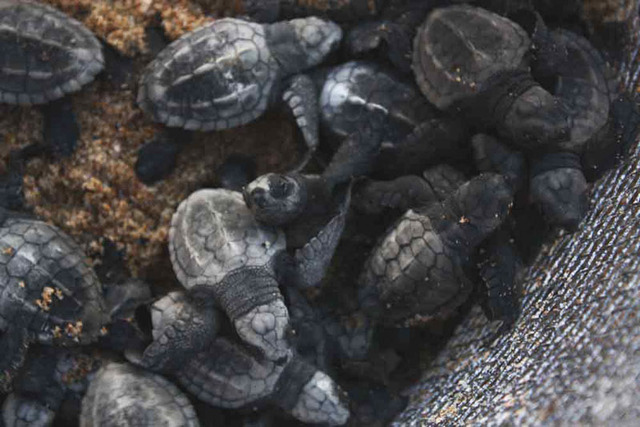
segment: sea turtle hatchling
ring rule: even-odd
[[[350,61],[329,70],[320,89],[320,105],[322,132],[328,135],[328,140],[345,141],[342,145],[353,144],[349,139],[354,134],[358,135],[370,127],[373,138],[364,139],[348,153],[348,158],[366,158],[368,151],[373,151],[370,169],[372,173],[389,178],[419,173],[428,165],[440,162],[443,158],[458,159],[464,155],[468,136],[463,122],[453,118],[445,117],[431,104],[426,100],[415,83],[399,75],[391,69],[368,61]],[[372,146],[375,141],[379,141],[378,146]]]
[[[261,224],[247,207],[241,193],[223,189],[198,190],[181,203],[173,217],[169,238],[169,249],[173,268],[179,281],[196,298],[219,306],[229,316],[241,338],[263,351],[267,358],[278,361],[289,358],[291,350],[286,340],[286,333],[289,327],[289,316],[278,287],[281,281],[293,282],[302,286],[316,284],[322,277],[343,227],[348,203],[348,194],[332,218],[311,237],[305,245],[292,256],[286,252],[288,242],[283,231],[278,227]]]
[[[148,66],[142,77],[137,100],[140,107],[156,121],[171,127],[205,131],[233,128],[250,122],[262,115],[277,98],[281,98],[291,109],[309,149],[308,157],[318,144],[318,112],[316,91],[312,79],[299,72],[321,63],[340,43],[343,31],[334,23],[314,17],[310,17],[264,25],[233,18],[220,19],[186,34],[165,48]],[[154,155],[145,149],[144,154],[152,160]],[[146,163],[145,159],[139,158],[138,163]]]
[[[547,91],[535,81],[527,70],[526,55],[531,46],[530,39],[525,30],[510,20],[481,8],[464,5],[454,5],[433,10],[420,28],[414,41],[413,60],[413,69],[419,86],[430,102],[443,110],[461,110],[464,115],[482,126],[494,126],[501,135],[521,148],[530,149],[556,144],[569,139],[570,123],[566,105]]]
[[[563,29],[556,29],[551,32],[552,39],[566,47],[567,53],[566,59],[558,63],[554,69],[548,71],[553,74],[543,77],[552,82],[551,92],[569,106],[572,125],[570,129],[570,139],[565,141],[533,158],[531,169],[531,197],[541,208],[548,222],[573,230],[577,227],[588,211],[587,181],[582,171],[581,155],[600,130],[607,124],[612,96],[606,76],[608,67],[597,50],[583,37]],[[598,144],[608,144],[605,139]]]
[[[74,150],[79,133],[69,100],[66,95],[79,91],[81,87],[91,82],[104,66],[104,59],[100,43],[94,35],[80,23],[52,7],[30,0],[0,0],[0,102],[9,104],[32,105],[44,105],[44,138],[56,155],[69,156]]]
[[[237,408],[267,400],[276,404],[300,420],[308,422],[324,422],[333,425],[344,424],[349,413],[342,405],[338,387],[328,376],[295,356],[283,365],[268,359],[255,356],[243,346],[226,337],[217,335],[217,309],[206,305],[182,291],[168,294],[157,301],[151,306],[153,342],[140,354],[126,353],[129,360],[138,365],[171,375],[190,392],[199,399],[216,407]]]
[[[176,386],[157,374],[145,371],[128,364],[110,363],[100,369],[95,375],[82,402],[82,411],[80,417],[80,427],[103,426],[109,427],[124,426],[156,426],[179,427],[196,427],[200,425],[194,409],[189,400]]]
[[[407,211],[377,244],[364,266],[364,270],[358,282],[360,299],[363,310],[379,322],[409,326],[418,324],[435,316],[448,314],[466,299],[472,288],[465,271],[475,250],[479,244],[502,224],[508,214],[513,198],[512,190],[503,177],[496,174],[481,174],[461,186],[442,203],[435,203],[423,208]]]
[[[81,248],[68,236],[56,227],[40,221],[8,215],[0,225],[0,332],[0,347],[16,350],[3,352],[1,372],[17,367],[12,359],[32,341],[47,344],[73,345],[90,343],[96,340],[102,332],[102,328],[108,321],[101,286],[93,270],[89,265]]]

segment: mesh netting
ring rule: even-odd
[[[576,234],[562,236],[543,250],[526,274],[521,317],[511,331],[492,341],[496,327],[486,321],[479,308],[475,307],[457,329],[452,339],[411,392],[412,399],[407,409],[396,419],[396,425],[507,424],[549,424],[640,425],[640,252],[640,149],[636,144],[626,161],[594,185],[591,211]],[[638,48],[629,50],[626,61],[620,66],[623,83],[629,92],[636,90]],[[634,34],[638,34],[637,18],[633,17]]]

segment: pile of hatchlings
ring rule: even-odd
[[[0,190],[0,397],[3,401],[1,425],[155,426],[323,424],[379,425],[387,422],[407,403],[389,378],[419,359],[421,332],[457,316],[478,302],[503,334],[518,321],[523,256],[532,257],[543,230],[576,231],[589,209],[589,184],[618,156],[633,102],[619,93],[615,72],[585,37],[562,27],[562,17],[540,13],[527,1],[446,2],[378,1],[294,2],[243,2],[245,15],[215,20],[167,45],[140,75],[137,104],[151,120],[165,125],[164,130],[140,149],[136,166],[137,178],[149,186],[170,174],[181,144],[194,131],[213,132],[247,124],[278,104],[290,110],[300,132],[301,154],[288,173],[258,176],[248,158],[230,157],[221,170],[221,187],[196,190],[175,211],[167,244],[173,271],[183,289],[156,296],[146,282],[119,274],[96,274],[79,245],[54,225],[40,221],[22,208],[21,188],[23,164],[36,155],[54,161],[73,152],[79,134],[68,96],[80,90],[106,67],[101,42],[79,22],[52,7],[29,0],[0,0],[0,103],[40,106],[43,114],[45,142],[14,151]]]

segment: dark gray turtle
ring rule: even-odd
[[[256,359],[240,345],[224,337],[216,337],[208,349],[194,355],[175,375],[180,384],[199,399],[211,405],[226,408],[238,408],[261,402],[269,402],[279,406],[298,420],[309,423],[320,423],[328,425],[344,425],[349,417],[349,411],[343,402],[342,393],[336,383],[323,372],[295,356],[284,367],[266,359]]]
[[[426,165],[435,164],[445,158],[459,159],[465,152],[467,137],[464,124],[457,120],[448,118],[436,118],[437,110],[426,101],[415,84],[399,76],[391,70],[371,62],[352,61],[331,69],[324,80],[320,95],[321,122],[323,131],[338,141],[346,140],[345,145],[355,143],[348,137],[360,134],[364,128],[371,134],[353,149],[348,151],[347,159],[360,158],[369,163],[370,171],[389,177],[420,173]],[[350,171],[353,176],[357,176],[360,170]],[[342,159],[337,153],[334,162]]]
[[[588,143],[607,123],[609,117],[610,97],[609,84],[606,77],[607,65],[594,47],[585,39],[569,31],[558,29],[550,33],[550,38],[566,48],[567,54],[566,59],[547,65],[541,78],[547,81],[553,94],[568,106],[572,123],[569,140],[562,142],[557,146],[533,157],[531,169],[531,196],[534,202],[539,204],[548,222],[574,231],[588,211],[588,200],[586,179],[582,171],[580,157]]]
[[[104,62],[101,45],[94,35],[80,23],[52,7],[29,0],[1,0],[0,5],[0,87],[0,102],[11,104],[30,105],[48,104],[42,109],[45,115],[44,126],[44,138],[55,154],[66,156],[71,154],[75,147],[79,132],[67,95],[79,91],[81,87],[91,82],[104,66]]]
[[[146,372],[129,364],[109,363],[98,371],[95,375],[82,402],[82,411],[80,417],[80,426],[84,427],[101,426],[147,426],[196,427],[200,425],[193,407],[186,396],[174,385],[157,374]]]
[[[140,107],[156,121],[171,127],[207,131],[231,128],[245,124],[261,116],[276,99],[282,99],[291,109],[309,149],[308,157],[318,145],[318,117],[317,96],[313,82],[309,77],[298,73],[318,64],[339,45],[342,35],[341,28],[331,22],[311,17],[265,25],[229,18],[221,19],[186,34],[168,46],[150,63],[141,79],[138,100]],[[153,151],[146,150],[141,153],[153,160]],[[139,158],[140,167],[144,169],[145,160]]]
[[[279,254],[286,248],[285,234],[279,229],[262,225],[257,222],[243,201],[242,194],[224,189],[207,189],[195,192],[181,203],[173,217],[169,238],[169,250],[174,271],[178,279],[185,288],[205,301],[220,306],[232,321],[236,330],[242,339],[262,350],[268,359],[277,360],[290,357],[290,350],[285,338],[288,322],[288,313],[279,290],[275,268]]]
[[[340,401],[337,387],[328,376],[302,361],[297,356],[283,365],[268,359],[253,356],[247,349],[227,338],[217,336],[217,325],[213,324],[217,318],[217,310],[212,307],[203,307],[201,303],[182,292],[172,292],[152,305],[153,341],[141,355],[126,354],[135,363],[156,370],[161,369],[175,377],[180,384],[202,401],[217,407],[236,408],[267,400],[277,404],[302,421],[313,422],[326,422],[332,425],[343,424],[348,416]],[[164,364],[153,363],[159,360]]]
[[[495,174],[483,174],[464,184],[442,203],[435,203],[426,208],[407,211],[388,232],[374,249],[365,265],[363,273],[359,280],[360,292],[359,296],[363,309],[379,321],[391,324],[418,324],[435,316],[444,315],[461,304],[472,290],[464,269],[469,265],[471,256],[480,243],[502,224],[508,214],[512,200],[512,190],[503,177]]]
[[[3,348],[12,349],[22,348],[32,341],[48,344],[74,345],[93,342],[99,337],[103,326],[108,320],[103,299],[102,287],[79,246],[58,228],[37,220],[8,216],[0,227],[0,323],[0,344]],[[3,371],[10,368],[5,359],[11,357],[11,351],[3,354]]]
[[[483,9],[465,5],[456,5],[433,10],[420,28],[414,42],[413,69],[419,86],[428,99],[440,109],[460,109],[467,116],[483,126],[494,126],[499,133],[520,147],[530,149],[569,140],[570,121],[565,105],[536,83],[528,72],[525,55],[530,50],[530,40],[525,30],[512,21]]]
[[[353,204],[354,208],[365,214],[378,214],[386,210],[397,210],[404,212],[409,209],[423,207],[433,202],[443,200],[459,187],[465,180],[464,175],[460,172],[448,165],[439,165],[424,171],[422,177],[411,175],[403,176],[392,181],[383,181],[365,180],[354,189]]]

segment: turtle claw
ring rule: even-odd
[[[270,303],[256,307],[247,313],[235,319],[234,324],[237,332],[241,339],[259,349],[267,359],[280,363],[285,363],[292,357],[292,351],[288,343],[286,338],[289,325],[289,318],[288,311],[283,301],[276,300]]]

